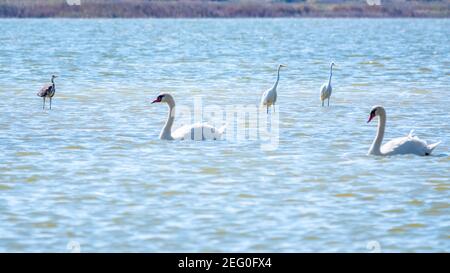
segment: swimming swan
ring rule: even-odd
[[[381,155],[385,156],[389,155],[410,154],[414,154],[422,156],[427,156],[431,154],[434,148],[440,144],[440,142],[428,145],[426,141],[420,139],[416,136],[413,135],[414,129],[405,137],[401,137],[393,139],[381,146],[383,139],[385,130],[386,120],[386,113],[385,109],[381,106],[374,106],[371,111],[367,123],[369,123],[374,117],[378,116],[379,120],[377,134],[369,150],[368,155]]]
[[[216,140],[220,139],[224,132],[226,127],[225,125],[218,129],[214,127],[204,123],[199,123],[188,125],[183,126],[172,132],[172,126],[174,121],[175,109],[175,102],[173,98],[169,93],[163,93],[158,95],[156,99],[151,102],[153,103],[167,103],[169,107],[169,114],[166,122],[160,134],[159,138],[162,140],[183,140],[187,139],[196,140]]]

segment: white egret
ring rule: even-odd
[[[322,103],[322,107],[324,106],[324,102],[327,98],[328,100],[328,107],[329,105],[330,99],[332,91],[331,81],[332,77],[332,70],[334,65],[335,65],[333,61],[330,65],[330,73],[328,82],[323,84],[321,87],[320,94],[320,99]]]
[[[369,118],[367,122],[370,122],[374,117],[378,116],[379,118],[377,134],[369,150],[368,155],[381,155],[385,156],[389,155],[408,154],[413,154],[423,156],[427,156],[431,154],[434,148],[440,144],[440,142],[432,144],[427,144],[427,142],[418,138],[418,137],[413,135],[414,130],[411,131],[408,136],[396,138],[391,140],[385,144],[381,146],[383,139],[385,130],[386,118],[386,113],[385,109],[381,106],[374,106],[371,111]]]
[[[262,94],[261,103],[261,107],[266,106],[267,112],[268,114],[268,110],[270,106],[275,105],[277,98],[277,87],[279,82],[280,76],[280,71],[281,67],[286,67],[286,65],[279,64],[277,74],[277,79],[275,83],[271,88],[267,90]]]

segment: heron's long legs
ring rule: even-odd
[[[43,97],[43,110],[45,110],[45,97]]]
[[[52,100],[51,96],[50,99],[50,109],[51,111]]]

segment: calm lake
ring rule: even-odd
[[[0,252],[199,252],[371,252],[433,252],[450,250],[450,128],[449,124],[450,90],[450,19],[440,19],[145,19],[139,20],[1,19],[0,24]],[[160,141],[158,137],[167,117],[167,106],[150,103],[161,92],[172,93],[178,106],[192,107],[199,98],[204,106],[258,105],[262,92],[274,85],[277,64],[285,64],[278,87],[277,113],[279,128],[277,147],[269,150],[262,149],[260,140],[182,141]],[[413,156],[375,157],[366,155],[375,135],[377,122],[366,123],[371,107],[378,104],[385,106],[388,116],[385,140],[407,135],[412,128],[419,137],[431,142],[442,141],[430,157]],[[43,85],[49,82],[52,74],[58,75],[52,110],[42,110],[42,99],[35,95]],[[328,80],[330,61],[337,63],[333,73],[331,106],[321,108],[319,87]]]

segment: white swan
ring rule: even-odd
[[[321,87],[320,94],[320,99],[322,103],[322,107],[324,106],[324,102],[327,98],[328,100],[328,107],[329,105],[330,99],[332,92],[331,80],[332,78],[332,70],[334,65],[335,65],[333,61],[330,65],[330,73],[328,82],[323,84]]]
[[[281,67],[286,67],[286,65],[279,64],[281,65],[278,66],[277,79],[275,83],[271,88],[267,90],[262,94],[261,103],[261,107],[266,106],[267,110],[267,114],[270,106],[275,105],[277,98],[277,87],[280,77],[280,71]]]
[[[387,155],[410,154],[414,154],[422,156],[430,155],[434,148],[440,144],[440,142],[428,145],[426,141],[420,139],[416,136],[413,135],[414,130],[411,130],[408,136],[396,138],[391,140],[385,144],[381,146],[383,139],[385,130],[386,118],[386,113],[385,109],[381,106],[374,106],[371,111],[369,118],[367,122],[369,123],[374,117],[378,116],[379,120],[377,134],[369,150],[368,155],[381,155],[385,156]]]
[[[172,132],[172,126],[174,122],[175,110],[175,102],[173,98],[170,94],[166,93],[161,93],[156,99],[151,102],[153,103],[159,103],[164,102],[168,104],[169,108],[169,114],[166,122],[160,134],[159,138],[162,140],[183,140],[187,139],[196,140],[216,140],[220,139],[224,132],[227,125],[225,125],[218,129],[212,126],[203,123],[199,123],[188,125],[183,126]]]

